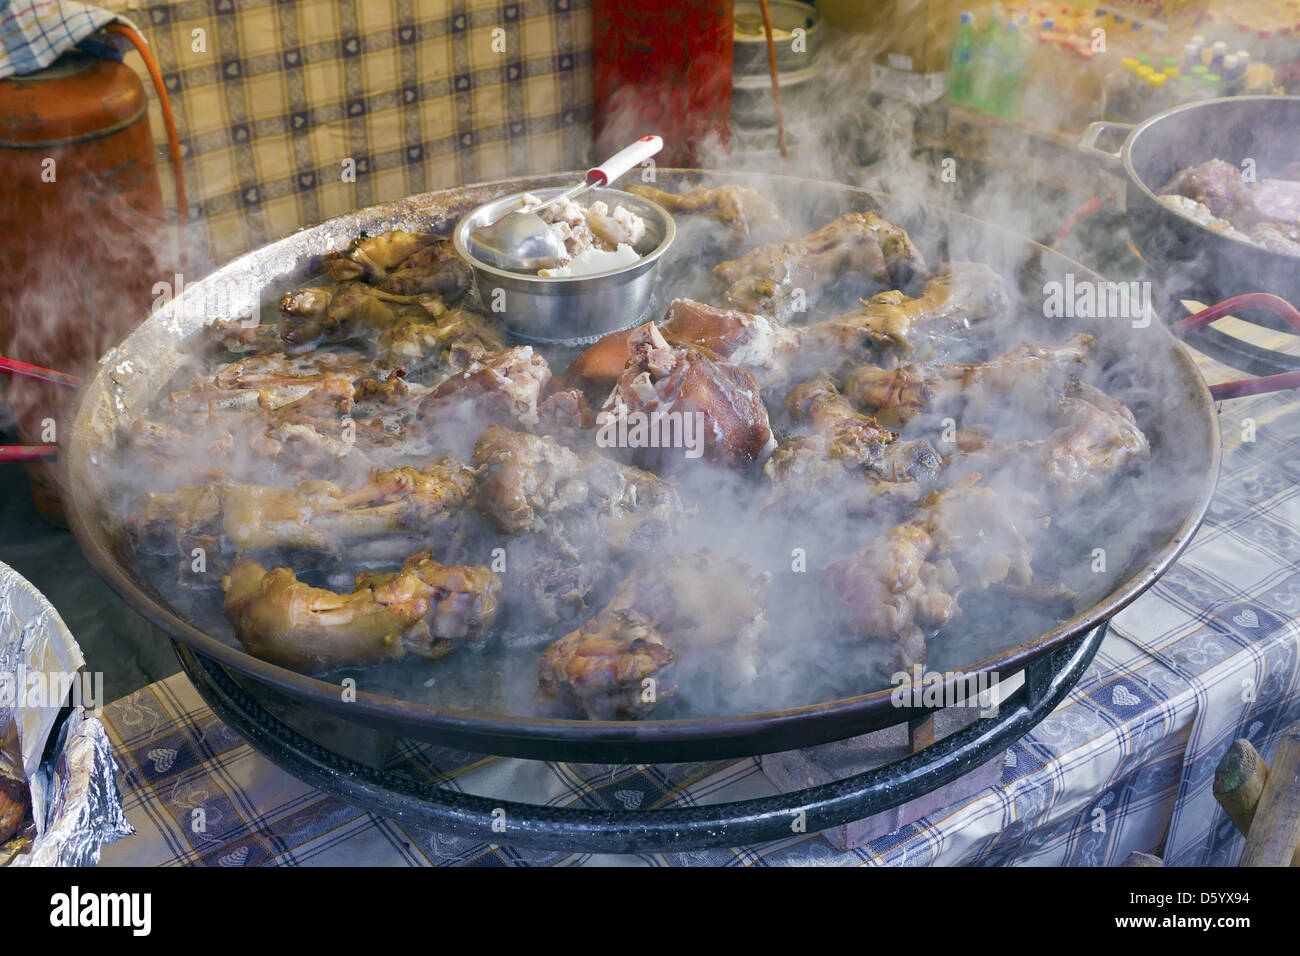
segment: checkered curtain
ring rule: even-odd
[[[162,72],[177,121],[193,228],[191,270],[194,274],[301,227],[371,204],[433,189],[530,172],[540,173],[585,166],[591,138],[591,0],[183,0],[139,6],[134,0],[106,0],[105,8],[130,16],[142,29]],[[166,203],[173,195],[161,115],[156,100],[150,110]],[[138,69],[153,96],[142,65],[133,51],[126,60]]]

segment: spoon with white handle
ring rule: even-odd
[[[620,151],[600,165],[589,170],[583,182],[535,206],[509,212],[493,223],[473,229],[468,236],[468,249],[477,258],[499,268],[520,272],[533,272],[554,266],[564,250],[562,241],[538,213],[556,203],[575,198],[596,187],[608,185],[644,161],[657,154],[663,148],[663,140],[658,135],[647,135]]]

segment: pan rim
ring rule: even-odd
[[[95,533],[86,517],[75,477],[90,467],[88,444],[88,397],[104,390],[115,348],[107,354],[79,394],[68,457],[65,503],[71,529],[89,563],[132,608],[174,640],[219,663],[305,703],[323,707],[350,721],[400,722],[422,740],[439,733],[514,741],[526,737],[531,747],[558,755],[565,744],[626,746],[752,739],[818,717],[851,719],[856,713],[869,713],[892,695],[892,688],[793,708],[709,717],[609,721],[484,713],[383,696],[356,689],[353,699],[344,702],[338,685],[264,661],[195,627],[150,595],[109,551],[106,532]],[[1189,511],[1163,546],[1093,606],[1038,637],[963,668],[962,675],[985,673],[997,668],[1008,674],[1114,616],[1152,586],[1183,553],[1202,523],[1217,484],[1222,451],[1221,437],[1208,386],[1190,356],[1164,324],[1155,323],[1194,384],[1207,428],[1210,459]],[[1079,275],[1101,280],[1102,276],[1066,256],[999,226],[936,205],[922,204],[921,210],[1006,235],[1034,255],[1048,254],[1074,268]],[[440,204],[436,198],[514,188],[522,181],[562,180],[566,172],[551,177],[513,178],[426,192],[395,201],[418,209]],[[778,174],[761,174],[763,179],[826,186],[879,203],[898,202],[897,198],[846,184]],[[237,258],[201,280],[212,279],[275,246],[330,223],[333,219],[307,227]],[[346,215],[377,221],[394,218],[394,202],[369,206]],[[686,178],[725,175],[735,180],[745,175],[711,170],[659,170]],[[167,306],[141,324],[166,321]],[[915,710],[898,707],[899,723]],[[772,752],[748,746],[743,753]]]

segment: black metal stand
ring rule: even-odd
[[[187,674],[214,713],[258,750],[287,772],[322,791],[391,819],[420,821],[437,830],[493,843],[576,852],[628,853],[753,844],[782,838],[797,832],[814,832],[871,816],[927,793],[979,766],[1024,735],[1050,713],[1079,680],[1105,637],[1106,623],[1027,665],[1024,686],[1000,705],[998,716],[984,719],[900,761],[834,783],[763,799],[686,808],[604,812],[533,805],[464,794],[364,766],[323,748],[274,717],[214,663],[177,644],[176,651]]]

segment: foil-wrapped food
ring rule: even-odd
[[[125,818],[116,783],[117,769],[105,729],[94,713],[101,704],[77,643],[49,602],[17,572],[0,562],[0,866],[84,866],[97,864],[101,847],[133,833]]]

